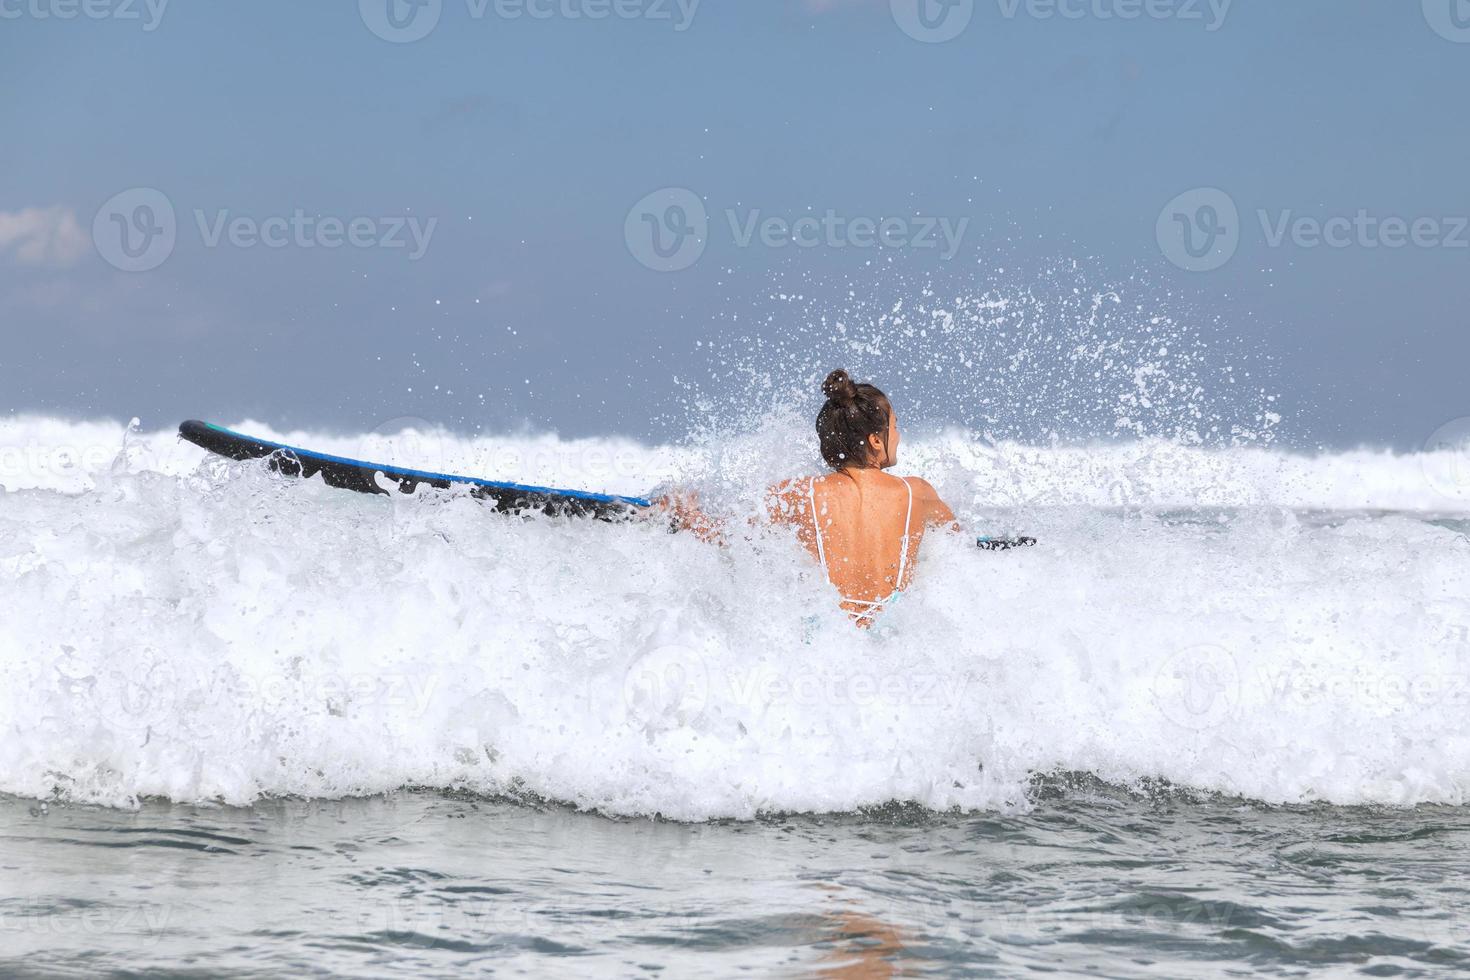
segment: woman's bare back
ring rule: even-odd
[[[929,483],[919,478],[898,478],[874,469],[864,469],[793,481],[772,490],[770,509],[772,520],[794,525],[800,540],[816,560],[825,562],[827,576],[843,598],[843,607],[866,626],[883,605],[908,586],[925,532],[930,526],[954,523],[953,515]]]
[[[856,384],[843,368],[831,372],[821,385],[826,400],[816,419],[821,458],[834,472],[824,476],[788,481],[768,491],[767,510],[772,523],[795,525],[799,537],[839,594],[841,604],[861,627],[871,626],[876,616],[910,584],[908,570],[915,563],[926,531],[933,525],[959,529],[952,512],[929,483],[917,477],[898,478],[883,471],[896,465],[902,436],[889,398],[873,384]],[[673,514],[677,524],[708,540],[721,540],[720,523],[705,516],[693,500],[671,495],[660,502],[660,509]]]

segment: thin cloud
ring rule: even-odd
[[[11,212],[0,211],[0,254],[9,254],[22,265],[64,268],[75,264],[90,250],[91,240],[81,225],[74,209],[58,205],[50,207],[33,207]]]

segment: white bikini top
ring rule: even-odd
[[[894,590],[886,598],[875,601],[852,599],[842,596],[844,604],[864,607],[862,612],[849,612],[854,618],[861,619],[871,618],[898,599],[903,587],[908,555],[913,498],[912,487],[906,479],[900,478],[908,492],[908,503],[901,546],[899,569]],[[815,477],[809,484],[808,492],[819,559],[830,584],[830,570],[827,564],[815,497]]]

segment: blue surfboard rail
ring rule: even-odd
[[[298,468],[314,472],[334,468],[363,475],[379,473],[407,484],[464,485],[501,500],[508,498],[578,502],[595,507],[618,507],[644,509],[654,506],[648,498],[590,492],[498,481],[371,462],[319,452],[247,435],[212,423],[189,421],[180,426],[180,433],[183,438],[219,455],[238,460],[266,458],[277,456],[295,460]]]

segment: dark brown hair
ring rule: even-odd
[[[874,385],[854,382],[845,369],[838,369],[831,372],[821,386],[827,399],[816,420],[816,426],[822,458],[833,470],[840,470],[846,467],[866,467],[874,464],[867,437],[876,433],[886,438],[892,406],[887,396]]]

